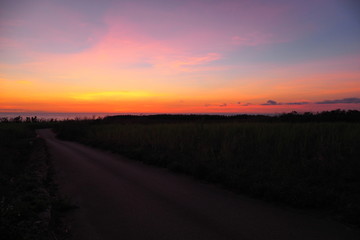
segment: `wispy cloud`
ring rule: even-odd
[[[254,104],[251,103],[245,103],[240,106],[250,106]]]
[[[163,58],[162,61],[155,61],[155,66],[163,68],[168,68],[172,70],[170,71],[181,71],[179,72],[186,71],[202,71],[211,69],[214,67],[203,68],[208,64],[217,60],[221,59],[221,55],[218,53],[209,53],[205,54],[196,56],[181,56],[181,54],[178,55],[180,56],[164,56],[164,60]]]
[[[195,57],[195,56],[185,58],[179,61],[174,62],[175,65],[179,66],[198,65],[206,64],[207,63],[220,59],[220,54],[216,53],[208,53],[207,55]]]
[[[265,103],[261,104],[262,105],[278,105],[280,104],[273,100],[269,100]]]
[[[297,102],[288,102],[284,103],[275,101],[273,100],[269,100],[265,103],[259,104],[265,106],[285,105],[298,105],[315,104],[360,104],[360,98],[354,97],[351,98],[347,98],[330,100],[326,100],[315,102],[309,102],[305,101]]]
[[[308,102],[304,102],[306,101],[302,102],[293,102],[285,103],[282,105],[305,105],[310,103]]]
[[[360,103],[360,98],[352,97],[354,98],[347,98],[331,100],[326,100],[318,102],[315,103],[317,104],[352,104],[356,103],[356,104]]]
[[[238,101],[236,104],[240,106],[247,106],[254,105],[254,104],[247,102],[243,103],[243,102]]]
[[[272,106],[277,105],[305,105],[310,103],[305,101],[299,102],[289,102],[283,103],[272,100],[269,100],[265,103],[259,105],[263,105],[265,106],[270,105]]]

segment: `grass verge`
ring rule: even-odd
[[[64,212],[60,207],[64,205],[63,200],[58,194],[57,188],[53,181],[53,171],[46,148],[45,142],[41,139],[35,137],[34,131],[26,123],[0,123],[0,154],[1,158],[0,167],[0,235],[2,239],[23,240],[32,240],[67,239],[68,235],[66,228],[61,219]]]

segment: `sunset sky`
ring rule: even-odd
[[[354,0],[202,0],[15,0],[0,2],[0,112],[28,112],[33,111],[66,112],[169,113],[272,113],[294,111],[316,111],[339,109],[360,109],[360,4]]]

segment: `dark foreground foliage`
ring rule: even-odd
[[[162,115],[160,123],[153,119],[147,120],[132,116],[125,116],[116,118],[92,121],[73,121],[60,123],[57,128],[60,138],[79,141],[87,144],[121,153],[144,162],[168,168],[172,170],[186,173],[211,182],[218,183],[237,191],[261,198],[289,204],[296,207],[322,209],[334,216],[352,224],[360,225],[360,122],[311,122],[292,121],[288,122],[276,121],[264,122],[224,121],[226,122],[195,120],[184,121],[177,118],[173,121]]]
[[[262,114],[254,115],[245,114],[231,115],[223,115],[191,114],[172,114],[140,115],[126,115],[108,116],[103,119],[105,122],[112,123],[118,122],[123,123],[153,123],[176,122],[187,122],[191,121],[204,122],[271,122],[360,122],[360,111],[354,110],[342,110],[338,109],[338,110],[318,112],[318,113],[307,112],[303,113],[299,113],[295,111],[276,115],[260,115]]]
[[[1,239],[21,240],[66,239],[65,229],[59,217],[63,212],[61,208],[63,204],[64,200],[58,196],[56,187],[52,179],[53,173],[46,150],[45,144],[42,139],[35,138],[35,132],[26,123],[0,123],[0,155],[1,159],[0,164],[0,233]]]

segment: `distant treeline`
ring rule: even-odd
[[[216,122],[221,121],[232,121],[255,122],[360,122],[360,111],[354,110],[342,110],[338,109],[338,110],[318,112],[318,113],[307,112],[303,113],[299,113],[295,111],[289,113],[285,113],[277,115],[252,115],[248,114],[230,115],[220,115],[198,114],[168,114],[146,115],[128,115],[106,116],[103,120],[107,122],[142,122],[146,121],[152,122],[185,121],[212,121]]]
[[[273,115],[255,114],[218,115],[208,114],[165,114],[143,115],[123,115],[109,116],[102,118],[83,118],[67,119],[62,121],[79,121],[83,120],[94,121],[101,121],[113,123],[120,122],[125,123],[129,122],[133,123],[172,122],[197,121],[216,122],[230,121],[245,122],[360,122],[360,111],[356,110],[342,110],[338,109],[336,110],[319,112],[315,113],[310,112],[300,113],[294,111],[289,113],[285,113]],[[55,122],[59,120],[55,119],[38,119],[36,116],[23,118],[22,116],[16,116],[18,117],[10,118],[4,117],[0,118],[0,122]]]
[[[18,117],[8,118],[6,117],[0,118],[0,122],[37,122],[42,121],[44,120],[40,120],[36,117],[38,116],[31,117],[27,117],[23,118],[22,116],[16,116]],[[52,121],[54,121],[53,119]]]

